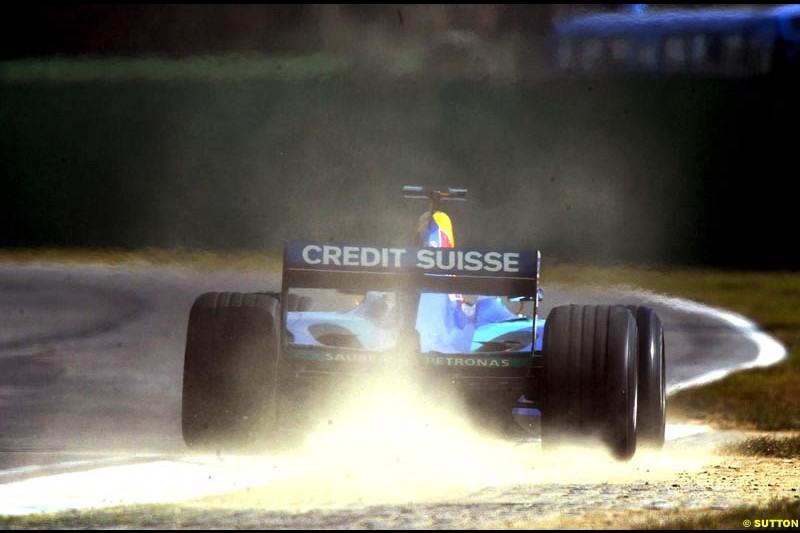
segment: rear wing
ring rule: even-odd
[[[437,198],[441,200],[466,200],[467,193],[467,189],[447,187],[415,186],[403,186],[403,193],[405,198],[414,199],[432,199]]]
[[[288,242],[284,250],[283,291],[293,288],[330,288],[355,291],[370,291],[427,292],[492,295],[535,299],[538,291],[539,252],[500,251],[463,248],[429,248],[386,246],[342,245],[301,242]]]
[[[441,201],[448,200],[466,201],[467,189],[447,187],[421,186],[410,186],[408,185],[403,187],[403,193],[405,198],[410,199],[425,199],[429,200],[430,207],[429,208],[430,212],[438,211]]]

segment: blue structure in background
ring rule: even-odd
[[[580,15],[558,23],[555,28],[556,67],[559,71],[582,74],[612,73],[655,75],[696,75],[714,77],[735,77],[800,73],[800,4],[768,8],[694,9],[666,10],[648,9],[645,4],[633,4],[628,11]]]

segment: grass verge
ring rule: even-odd
[[[40,82],[63,83],[110,81],[182,81],[201,80],[205,81],[262,79],[284,81],[297,81],[328,77],[343,72],[350,67],[351,61],[343,56],[326,53],[317,53],[303,56],[234,55],[188,57],[184,58],[140,57],[99,58],[95,57],[59,57],[0,61],[0,82],[11,83],[23,83]]]
[[[782,436],[774,436],[770,435],[750,438],[729,447],[728,451],[741,454],[781,458],[800,458],[800,435]]]
[[[274,253],[251,251],[237,251],[217,252],[201,250],[150,248],[136,251],[117,249],[55,249],[0,249],[0,264],[44,265],[49,264],[114,266],[129,266],[189,268],[199,270],[234,270],[238,271],[281,270],[282,259]]]
[[[29,529],[83,529],[89,527],[93,529],[118,529],[125,528],[144,529],[161,528],[178,529],[192,526],[184,523],[181,507],[168,504],[126,507],[115,507],[97,510],[69,511],[18,516],[0,516],[0,529],[20,530]],[[232,523],[229,527],[235,527]]]

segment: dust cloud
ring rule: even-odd
[[[450,501],[481,501],[487,488],[510,489],[518,486],[588,484],[623,484],[641,481],[662,481],[674,478],[677,473],[698,471],[709,462],[711,450],[640,450],[630,462],[619,462],[599,447],[581,446],[543,451],[537,434],[521,439],[504,438],[475,426],[456,397],[431,399],[408,375],[394,375],[352,384],[346,400],[326,414],[308,432],[303,444],[293,451],[258,457],[218,457],[208,461],[225,463],[248,474],[249,488],[236,494],[208,498],[202,501],[203,506],[300,512],[305,510],[389,504],[393,505]]]

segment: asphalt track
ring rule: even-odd
[[[162,470],[176,467],[161,460],[179,458],[187,451],[180,436],[180,396],[184,348],[188,311],[195,297],[206,290],[277,290],[280,281],[277,273],[200,273],[190,270],[142,267],[60,266],[32,266],[0,265],[0,492],[18,482],[101,467],[125,467],[132,464],[159,465]],[[736,369],[775,362],[783,356],[782,348],[745,320],[701,306],[640,293],[605,290],[572,291],[548,286],[544,277],[545,299],[542,311],[563,303],[648,303],[657,309],[665,324],[668,352],[667,382],[671,391]],[[29,510],[69,508],[69,504],[49,506],[45,503]],[[21,510],[5,507],[0,514],[18,514]],[[178,496],[195,497],[193,492]]]

